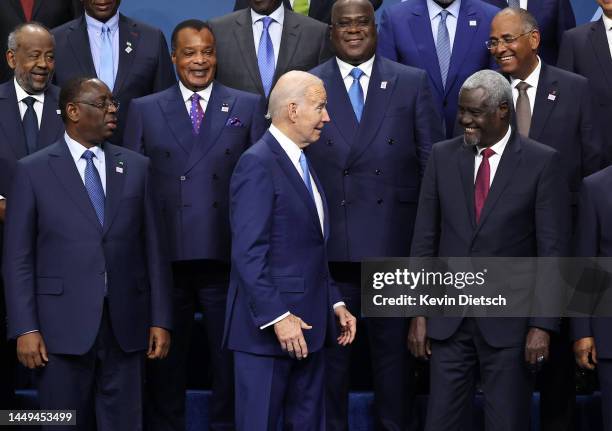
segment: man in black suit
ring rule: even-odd
[[[557,151],[523,136],[516,132],[511,124],[512,89],[507,80],[496,72],[485,69],[469,77],[462,86],[459,98],[458,122],[464,129],[464,135],[434,145],[423,179],[411,251],[412,256],[468,257],[541,256],[567,256],[569,252],[569,198]],[[469,408],[476,369],[479,368],[485,399],[485,430],[523,431],[528,429],[533,379],[526,365],[526,361],[534,367],[547,359],[550,333],[557,330],[559,319],[531,317],[502,318],[438,317],[428,319],[417,317],[412,320],[409,335],[410,349],[416,357],[430,357],[430,392],[426,431],[460,430],[465,417],[465,408]],[[540,298],[544,293],[537,289],[528,295]],[[513,288],[521,291],[522,285]]]
[[[310,17],[328,24],[331,24],[331,11],[335,0],[283,0],[283,4],[287,8],[294,10],[299,13],[302,13]],[[234,11],[246,8],[248,7],[248,0],[236,0],[234,8]],[[370,0],[376,11],[382,4],[384,0]],[[305,3],[306,10],[298,10],[300,6]],[[296,8],[296,3],[298,4]]]
[[[14,79],[0,85],[0,251],[2,243],[2,231],[5,215],[5,209],[17,161],[26,155],[50,144],[60,137],[64,128],[60,117],[57,113],[58,105],[59,89],[50,84],[54,68],[53,56],[54,44],[50,32],[44,27],[35,23],[29,24],[25,23],[18,26],[8,37],[9,47],[6,58],[8,66],[14,71]],[[15,346],[13,342],[6,342],[6,335],[3,287],[0,280],[0,408],[9,408],[12,404],[15,369]]]
[[[49,28],[53,28],[73,19],[82,14],[82,4],[80,0],[5,0],[0,2],[0,52],[5,53],[7,49],[7,39],[9,34],[17,25],[31,21],[35,21],[43,24]],[[0,83],[5,81],[12,77],[12,71],[5,62],[0,61]]]
[[[331,56],[327,34],[328,26],[311,18],[296,13],[284,7],[281,0],[249,0],[249,8],[231,13],[222,17],[212,20],[210,24],[216,37],[217,53],[217,80],[228,87],[260,94],[267,98],[271,89],[280,76],[291,70],[308,71]]]
[[[538,24],[534,16],[524,9],[506,8],[497,14],[491,26],[490,52],[496,60],[502,72],[509,76],[512,88],[519,132],[535,140],[558,150],[562,165],[572,196],[572,203],[576,204],[582,178],[598,170],[600,165],[600,145],[593,135],[590,88],[585,78],[546,64],[538,55],[540,44],[540,33]],[[572,429],[572,414],[575,401],[574,381],[566,376],[573,375],[574,361],[567,326],[564,321],[562,333],[557,337],[553,336],[551,347],[551,362],[545,366],[540,377],[542,430]]]
[[[95,0],[83,0],[85,15],[53,30],[56,41],[56,59],[55,82],[61,86],[74,77],[83,76],[94,76],[100,78],[112,91],[113,97],[119,101],[121,108],[118,113],[118,129],[111,139],[112,143],[121,145],[127,112],[132,99],[163,90],[176,83],[165,37],[160,30],[120,14],[118,10],[121,0],[110,0],[103,3]]]
[[[612,163],[612,133],[602,133],[608,129],[612,113],[612,43],[610,43],[609,34],[612,27],[612,3],[602,0],[596,0],[603,11],[602,17],[597,21],[588,23],[567,31],[563,36],[559,55],[558,66],[562,68],[586,77],[589,83],[593,97],[593,120],[597,133],[601,133],[602,149],[602,168]]]

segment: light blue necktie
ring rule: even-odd
[[[114,69],[113,52],[111,36],[111,31],[109,27],[103,25],[102,30],[102,40],[100,52],[99,77],[109,88],[112,92],[114,85]]]
[[[84,173],[84,183],[100,224],[104,225],[104,216],[105,196],[100,176],[93,162],[95,155],[91,150],[85,150],[81,157],[86,160],[86,165]]]
[[[357,68],[353,68],[350,73],[353,79],[353,81],[349,89],[349,97],[355,114],[358,122],[360,122],[364,106],[364,97],[363,90],[360,83],[360,78],[364,73],[361,69]]]
[[[268,30],[270,25],[274,20],[267,16],[261,19],[263,27],[259,43],[258,54],[258,65],[263,86],[266,97],[268,96],[271,90],[275,69],[275,64],[274,49],[270,35]]]
[[[520,0],[508,0],[508,6],[512,8],[520,8]]]
[[[308,191],[314,202],[314,194],[310,178],[310,174],[309,170],[308,163],[306,156],[302,150],[299,160],[300,165],[303,175],[303,180]]]
[[[451,54],[450,39],[449,33],[446,24],[446,19],[449,14],[448,10],[442,10],[440,13],[440,21],[438,26],[436,46],[437,53],[443,85],[446,87],[446,83],[450,61]]]

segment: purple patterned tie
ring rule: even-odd
[[[191,101],[190,118],[192,123],[194,135],[198,135],[201,124],[204,116],[204,112],[199,102],[201,98],[196,92],[190,97]]]

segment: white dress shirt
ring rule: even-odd
[[[606,34],[608,42],[610,53],[612,57],[612,19],[608,18],[605,14],[602,14],[603,23],[606,30]]]
[[[86,22],[90,48],[93,62],[97,76],[100,77],[100,58],[102,46],[102,30],[103,26],[107,26],[110,30],[111,34],[111,41],[113,52],[113,75],[115,80],[116,78],[118,69],[119,57],[119,14],[118,12],[105,23],[103,23],[90,16],[86,13],[84,14]]]
[[[446,24],[449,34],[451,53],[453,48],[456,31],[459,12],[461,4],[461,0],[456,0],[446,8],[443,8],[432,0],[427,0],[427,5],[434,41],[437,47],[438,26],[439,26],[441,19],[440,11],[447,10],[449,13],[446,19]]]
[[[526,90],[530,105],[531,112],[533,117],[535,102],[541,69],[542,62],[538,56],[538,63],[536,67],[528,77],[523,81],[531,86]],[[519,95],[519,91],[516,87],[522,80],[512,77],[511,78],[511,84],[513,96],[513,101],[515,108],[517,101]]]
[[[83,154],[88,148],[84,146],[70,137],[66,131],[64,137],[69,149],[71,155],[75,163],[80,176],[85,185],[85,170],[87,162],[82,156]],[[106,179],[105,156],[104,152],[100,146],[95,146],[88,149],[94,153],[92,160],[96,169],[98,170],[105,195],[106,193]]]
[[[206,112],[207,106],[212,92],[213,82],[211,82],[206,88],[200,91],[196,92],[200,97],[199,103],[204,113]],[[193,91],[188,89],[180,80],[179,82],[179,88],[187,110],[187,113],[190,114],[191,107],[192,103],[191,98],[194,93]]]
[[[14,77],[14,82],[18,105],[21,118],[23,121],[23,118],[27,109],[27,105],[23,100],[28,97],[32,97],[35,99],[35,103],[33,105],[34,110],[37,116],[38,126],[40,129],[42,118],[43,109],[44,101],[44,92],[39,94],[29,94],[20,86]]]
[[[268,28],[274,51],[275,65],[277,65],[281,41],[282,32],[284,20],[284,5],[282,4],[268,16],[273,19]],[[262,15],[257,13],[251,9],[251,15],[253,30],[253,37],[256,54],[257,56],[258,52],[261,35],[263,28],[263,23],[262,19],[267,15]]]
[[[509,126],[507,131],[503,138],[498,142],[490,147],[495,153],[489,157],[490,173],[490,179],[489,186],[491,186],[498,167],[500,160],[511,135],[512,128]],[[474,183],[476,180],[477,172],[483,158],[482,156],[482,152],[485,148],[478,147],[477,155],[475,155],[474,172]]]
[[[343,80],[347,91],[348,92],[353,82],[353,78],[350,74],[353,68],[358,67],[364,72],[359,81],[363,91],[364,99],[364,104],[367,97],[367,93],[370,79],[372,72],[373,64],[375,56],[357,66],[354,66],[341,60],[337,56],[336,59],[337,63]]]

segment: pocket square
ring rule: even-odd
[[[226,125],[228,127],[244,127],[244,125],[241,120],[237,117],[232,117],[227,120]]]

